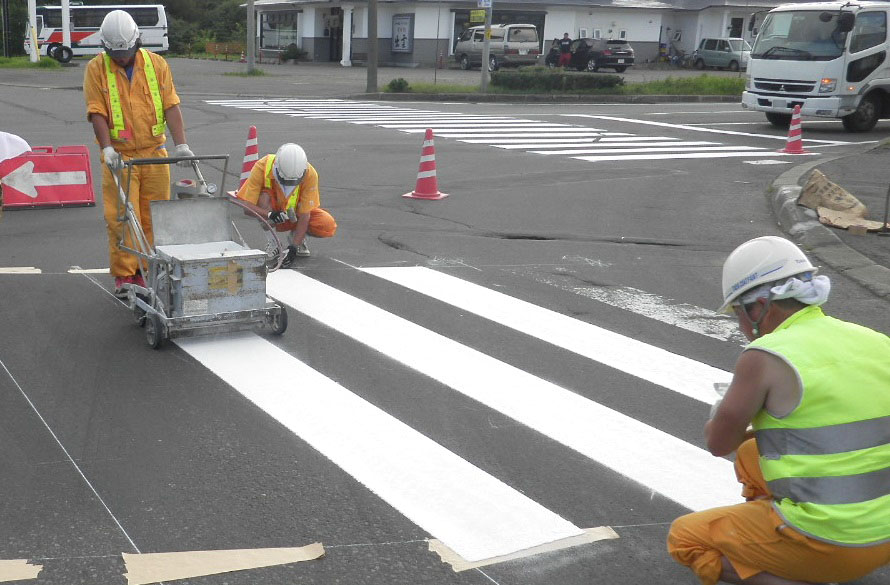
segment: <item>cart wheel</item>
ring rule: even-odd
[[[156,349],[160,347],[164,339],[164,327],[160,316],[155,313],[150,313],[145,316],[145,321],[144,325],[147,344],[153,349]]]
[[[280,311],[272,315],[269,319],[269,324],[271,331],[274,335],[281,335],[286,331],[288,324],[288,317],[286,309],[284,306],[280,306]]]
[[[139,327],[144,327],[147,319],[146,316],[146,312],[138,307],[134,307],[134,315],[136,322]]]

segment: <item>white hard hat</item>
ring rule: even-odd
[[[761,285],[785,279],[792,276],[808,272],[815,273],[817,269],[797,246],[787,239],[775,236],[763,236],[748,241],[737,247],[727,258],[723,267],[722,277],[723,303],[717,312],[724,313],[730,305],[746,292]]]
[[[292,189],[300,183],[308,167],[308,162],[307,157],[304,151],[299,145],[292,143],[286,143],[279,148],[275,156],[274,168],[276,178],[282,186]]]
[[[100,27],[100,39],[106,51],[113,57],[122,57],[132,54],[135,50],[139,35],[138,27],[130,14],[122,10],[113,10],[106,15]]]

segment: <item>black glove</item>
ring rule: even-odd
[[[274,224],[280,224],[288,221],[288,217],[286,213],[282,211],[270,211],[268,215],[268,219]]]

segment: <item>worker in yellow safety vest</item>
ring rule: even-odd
[[[306,241],[306,234],[321,238],[331,237],[336,233],[337,225],[330,213],[320,207],[319,179],[316,169],[310,164],[302,147],[292,142],[281,145],[275,155],[268,155],[258,160],[251,170],[249,176],[237,193],[237,197],[259,207],[271,223],[275,224],[276,231],[289,233],[289,247],[281,267],[289,267],[297,257],[307,257],[311,254]]]
[[[87,116],[92,125],[104,164],[102,185],[104,213],[108,233],[111,275],[115,278],[115,295],[126,298],[128,284],[145,285],[136,257],[119,249],[122,227],[118,190],[111,171],[121,169],[125,160],[140,158],[167,158],[165,128],[169,126],[175,146],[173,157],[195,156],[186,143],[184,123],[169,66],[161,56],[141,48],[138,28],[131,15],[121,9],[107,13],[100,27],[100,38],[105,50],[87,63],[83,85]],[[149,242],[154,244],[149,204],[151,200],[165,200],[170,198],[170,170],[168,165],[134,165],[129,186],[130,201]],[[181,161],[180,165],[189,166],[190,161]],[[132,248],[133,243],[128,240],[124,243]]]
[[[828,298],[830,283],[795,244],[781,237],[763,236],[746,242],[730,253],[723,267],[723,311],[734,311],[740,328],[750,342],[737,360],[732,381],[722,400],[717,401],[705,426],[706,445],[716,457],[736,453],[735,468],[746,503],[691,513],[674,520],[668,536],[668,551],[676,561],[691,568],[703,585],[713,585],[719,581],[755,585],[791,585],[851,581],[890,563],[890,337],[870,329],[824,315],[821,306]]]

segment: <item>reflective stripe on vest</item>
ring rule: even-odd
[[[275,158],[275,154],[267,155],[267,159],[265,173],[265,188],[271,191],[272,189],[272,175],[273,165]],[[288,197],[285,210],[295,209],[299,198],[300,185],[297,185],[290,197]]]
[[[818,539],[842,545],[863,546],[890,541],[890,339],[881,333],[825,316],[819,307],[808,307],[792,315],[774,331],[752,342],[748,347],[767,351],[781,358],[795,370],[803,389],[800,405],[784,418],[775,418],[762,409],[753,420],[763,475],[774,498],[774,506],[786,522],[801,532]]]
[[[113,140],[126,140],[120,136],[126,129],[120,100],[120,96],[115,75],[111,68],[111,60],[107,53],[103,53],[111,110],[112,126],[110,130],[110,135]],[[144,71],[155,111],[155,115],[157,123],[152,126],[152,136],[160,136],[164,134],[166,126],[162,100],[160,94],[159,86],[153,63],[147,50],[140,49],[144,62]]]

